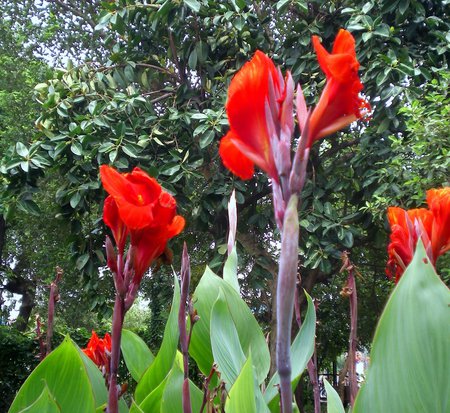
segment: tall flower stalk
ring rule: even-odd
[[[277,368],[280,379],[281,413],[292,413],[291,365],[290,356],[291,332],[298,265],[298,246],[299,238],[298,209],[301,203],[301,193],[307,177],[307,166],[312,143],[347,126],[354,121],[367,116],[370,111],[370,104],[358,94],[363,88],[358,75],[359,64],[356,58],[355,41],[349,32],[341,29],[336,38],[332,53],[326,52],[317,36],[312,37],[320,66],[328,79],[315,110],[308,110],[301,88],[297,88],[296,108],[301,137],[293,160],[291,160],[291,143],[294,131],[294,83],[289,72],[283,77],[270,58],[260,51],[237,73],[230,84],[226,109],[231,129],[221,141],[219,152],[225,166],[242,179],[249,179],[253,176],[255,164],[271,178],[275,220],[281,235],[281,245],[277,286],[277,334],[276,347]]]
[[[185,224],[184,219],[176,214],[176,203],[173,197],[162,189],[156,180],[150,177],[139,168],[135,168],[131,173],[121,174],[109,166],[101,165],[100,174],[103,186],[109,194],[105,201],[103,215],[104,222],[111,229],[116,245],[115,249],[109,236],[106,240],[107,264],[113,274],[116,293],[112,324],[111,351],[108,383],[109,391],[107,413],[118,413],[119,388],[117,384],[117,373],[120,356],[120,346],[123,323],[125,315],[132,305],[136,297],[142,278],[153,262],[157,258],[164,252],[169,239],[181,232]],[[128,237],[131,241],[127,253],[125,254]]]

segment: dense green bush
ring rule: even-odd
[[[0,397],[0,412],[5,412],[10,405],[21,385],[37,364],[39,360],[38,355],[38,346],[36,340],[24,334],[19,332],[14,328],[6,326],[0,326]]]

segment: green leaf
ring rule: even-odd
[[[231,253],[228,257],[225,263],[223,271],[223,279],[231,285],[239,294],[240,288],[237,275],[237,265],[238,259],[236,249],[236,244],[233,248]]]
[[[77,192],[74,193],[70,200],[70,206],[75,209],[79,204],[81,200],[81,193],[77,191]]]
[[[199,141],[199,145],[201,149],[205,148],[207,146],[214,140],[215,134],[213,130],[210,130],[201,136],[201,137]]]
[[[184,0],[184,4],[186,5],[195,12],[199,13],[201,5],[199,1],[195,0]]]
[[[343,408],[342,402],[338,394],[331,384],[325,379],[324,378],[324,383],[327,395],[327,413],[345,413],[344,406]]]
[[[19,142],[17,142],[16,145],[16,151],[18,155],[24,158],[28,157],[29,153],[28,149],[26,147],[23,143]]]
[[[122,149],[124,153],[132,158],[136,158],[140,155],[139,154],[136,148],[133,146],[129,144],[122,146]]]
[[[135,401],[139,404],[155,389],[163,382],[172,367],[175,357],[177,349],[179,336],[178,323],[178,313],[180,302],[180,289],[175,273],[174,276],[174,293],[171,310],[167,321],[161,346],[159,351],[153,362],[142,376],[136,388],[135,395]]]
[[[85,266],[89,260],[90,257],[89,252],[78,257],[76,261],[76,267],[79,271],[80,270],[85,267]]]
[[[169,375],[164,391],[161,404],[161,413],[178,413],[183,411],[182,406],[182,388],[184,380],[184,375],[177,363],[174,363],[173,367]],[[189,384],[192,412],[199,412],[202,405],[203,397],[203,392],[193,383],[189,380]]]
[[[83,150],[81,144],[78,142],[76,141],[72,143],[71,148],[71,152],[76,155],[79,156],[81,156],[83,152]]]
[[[295,385],[306,367],[308,362],[312,356],[314,351],[315,336],[316,314],[314,304],[311,298],[305,290],[308,306],[306,315],[299,332],[296,337],[291,347],[292,373],[292,381]],[[271,411],[275,411],[279,405],[279,399],[278,390],[279,378],[278,373],[275,373],[266,388],[266,392],[264,394],[264,398],[267,404],[269,404]]]
[[[246,360],[244,353],[240,344],[238,334],[222,291],[221,290],[211,312],[210,330],[211,332],[211,343],[214,360],[221,374],[221,380],[225,382],[228,392],[236,380]]]
[[[19,208],[25,212],[29,213],[36,216],[40,215],[41,211],[39,207],[33,200],[29,199],[21,199],[17,204]]]
[[[154,358],[153,354],[143,340],[136,334],[129,330],[123,329],[122,331],[121,350],[127,367],[131,375],[136,382],[139,382],[141,377],[151,364],[153,362]]]
[[[166,376],[163,380],[154,390],[149,393],[151,394],[146,395],[145,399],[138,405],[132,406],[129,413],[138,413],[136,412],[151,413],[160,412],[163,395],[166,384],[167,384],[168,376]]]
[[[189,56],[188,63],[189,67],[193,70],[195,70],[197,65],[197,50],[194,48],[191,52]]]
[[[255,399],[255,385],[252,364],[252,359],[250,355],[242,369],[242,370],[230,391],[225,406],[225,411],[228,413],[257,413]]]
[[[49,392],[47,387],[44,387],[43,391],[37,400],[30,406],[22,410],[21,413],[43,413],[41,412],[50,413],[56,413],[61,412],[53,397]]]
[[[43,360],[30,375],[22,386],[15,398],[10,408],[9,413],[17,413],[30,406],[40,397],[46,385],[48,390],[53,396],[61,411],[65,413],[95,412],[97,405],[100,405],[106,401],[106,387],[104,391],[105,400],[95,400],[92,387],[86,366],[80,354],[79,350],[69,337],[66,337],[61,345],[58,347]]]
[[[200,318],[198,322],[194,325],[189,351],[203,374],[208,375],[213,363],[213,356],[211,347],[210,334],[211,311],[217,299],[220,290],[222,290],[225,298],[238,334],[240,343],[244,353],[248,357],[251,351],[252,356],[255,366],[255,371],[259,385],[264,381],[268,373],[270,366],[270,357],[268,348],[263,333],[251,311],[232,285],[215,274],[207,267],[194,293],[193,297],[194,307],[197,311]]]
[[[376,330],[371,353],[371,361],[367,374],[367,380],[359,392],[354,407],[354,413],[389,412],[450,412],[450,390],[449,386],[450,358],[449,348],[450,338],[450,291],[438,276],[426,254],[423,244],[419,240],[414,257],[390,297],[383,312]]]

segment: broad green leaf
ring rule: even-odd
[[[161,406],[161,413],[178,413],[183,411],[182,406],[182,390],[184,379],[184,374],[176,362],[174,365],[169,375],[163,394]],[[193,383],[189,380],[190,395],[192,412],[199,412],[203,401],[203,392]]]
[[[95,406],[98,407],[107,402],[108,396],[108,392],[105,385],[105,380],[97,365],[88,357],[84,353],[81,349],[77,347],[80,356],[83,362],[90,381],[92,390],[94,397],[95,402]],[[122,412],[122,409],[119,410]]]
[[[139,405],[153,390],[157,388],[166,377],[172,367],[176,354],[179,336],[178,323],[178,313],[180,302],[180,289],[176,275],[174,273],[174,294],[170,313],[167,321],[161,346],[159,351],[153,362],[142,376],[136,388],[135,395],[135,400]]]
[[[229,283],[239,294],[240,288],[237,275],[237,265],[238,259],[236,249],[236,244],[232,250],[231,254],[228,257],[225,263],[223,271],[223,279]]]
[[[37,400],[30,406],[20,411],[20,413],[60,413],[61,411],[55,401],[53,397],[49,392],[47,387],[44,387],[43,391]]]
[[[293,384],[296,384],[306,367],[308,362],[312,356],[314,351],[315,336],[316,316],[314,304],[311,298],[305,291],[308,305],[306,315],[303,323],[295,339],[291,346],[292,380]],[[265,401],[270,407],[271,411],[275,411],[279,410],[279,399],[278,390],[279,378],[278,373],[275,373],[267,386],[264,396]]]
[[[136,334],[129,330],[123,329],[122,332],[121,349],[127,367],[134,380],[138,383],[141,377],[151,364],[153,362],[154,358],[153,354],[143,340]]]
[[[366,383],[359,392],[354,407],[354,413],[389,412],[403,413],[418,412],[450,412],[450,382],[449,378],[450,366],[450,291],[437,275],[425,252],[421,240],[417,246],[414,257],[390,297],[383,312],[376,330],[371,353],[371,362],[368,370]]]
[[[96,408],[96,403],[86,367],[80,354],[79,350],[69,337],[66,337],[62,343],[40,363],[27,379],[19,391],[10,408],[9,413],[14,413],[19,412],[33,404],[40,396],[46,386],[54,398],[61,411],[65,413],[95,412]]]
[[[256,411],[255,393],[254,389],[255,385],[252,363],[252,359],[250,355],[244,365],[240,374],[230,390],[225,406],[225,411],[228,413],[260,413]]]
[[[246,361],[246,358],[240,344],[238,334],[222,291],[220,291],[219,295],[212,309],[210,325],[212,352],[216,363],[221,374],[221,380],[225,382],[226,388],[229,391],[239,375],[242,368]]]
[[[189,351],[203,374],[208,375],[213,363],[213,356],[211,347],[210,334],[211,311],[217,299],[220,290],[222,290],[238,334],[240,343],[244,354],[248,357],[251,351],[253,361],[255,366],[255,372],[259,385],[263,382],[267,376],[270,365],[270,357],[268,348],[262,331],[251,311],[232,285],[215,274],[207,267],[194,293],[193,297],[194,307],[197,311],[200,318],[198,322],[194,325]]]
[[[325,379],[324,378],[324,383],[327,395],[327,413],[345,413],[344,406],[343,408],[342,402],[338,394],[331,384]]]
[[[154,390],[149,393],[139,405],[132,405],[131,410],[130,408],[130,413],[136,413],[140,412],[147,413],[159,413],[161,408],[161,404],[164,391],[168,378],[168,374],[164,379]]]

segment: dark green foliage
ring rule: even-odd
[[[38,363],[38,343],[32,338],[19,332],[14,328],[6,326],[0,326],[0,411],[6,412],[20,387],[27,377]]]

